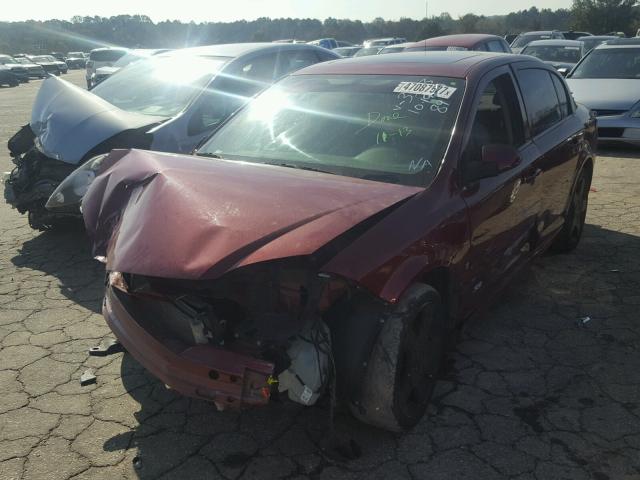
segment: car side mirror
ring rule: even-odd
[[[564,77],[569,73],[569,69],[565,67],[561,67],[563,68],[558,68],[557,71],[560,74]]]
[[[520,155],[517,149],[510,145],[498,144],[491,144],[482,146],[482,154],[481,159],[482,163],[495,170],[497,174],[515,167],[519,164],[521,160]]]

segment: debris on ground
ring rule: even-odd
[[[115,339],[111,338],[103,340],[100,345],[92,347],[88,350],[89,355],[94,356],[105,356],[124,351],[122,344]]]
[[[80,380],[81,387],[82,386],[84,386],[96,383],[97,379],[92,369],[88,369],[81,375]]]
[[[591,321],[591,317],[587,316],[584,317],[580,319],[580,320],[583,325],[584,325]]]

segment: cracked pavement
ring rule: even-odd
[[[168,390],[125,353],[89,358],[86,350],[111,335],[100,314],[104,272],[101,265],[90,259],[90,247],[81,232],[41,233],[30,230],[24,217],[1,202],[0,208],[0,479],[103,479],[126,478],[201,479],[303,479],[512,479],[523,480],[588,479],[640,480],[640,370],[638,309],[640,305],[640,152],[613,149],[598,157],[584,236],[577,251],[569,255],[546,255],[520,274],[491,310],[467,324],[439,385],[427,416],[412,432],[399,436],[364,426],[340,411],[336,427],[340,437],[354,439],[362,455],[352,460],[334,461],[321,454],[319,446],[327,435],[328,409],[325,403],[313,408],[280,402],[261,409],[218,413],[211,404],[182,397]],[[39,81],[13,89],[0,89],[0,171],[12,167],[5,147],[7,139],[27,120]],[[79,377],[88,367],[94,370],[98,383],[81,387]],[[83,71],[73,71],[64,78],[83,85]]]

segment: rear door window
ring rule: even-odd
[[[562,117],[561,110],[555,88],[550,74],[547,70],[541,69],[533,68],[529,69],[518,70],[517,76],[520,86],[533,136],[540,134],[560,121]]]

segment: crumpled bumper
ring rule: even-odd
[[[268,403],[270,388],[268,380],[275,368],[272,363],[209,345],[197,345],[176,353],[149,333],[130,315],[121,299],[126,300],[127,294],[107,285],[103,309],[103,314],[110,328],[129,353],[150,372],[168,386],[184,395],[214,402],[219,409],[249,405],[260,405]]]

